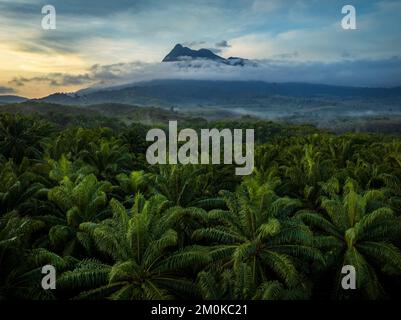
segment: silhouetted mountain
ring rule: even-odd
[[[237,66],[243,66],[248,63],[251,64],[256,65],[256,63],[249,60],[238,57],[230,57],[227,59],[217,55],[210,50],[206,49],[194,50],[187,47],[182,46],[181,44],[177,44],[173,49],[161,62],[167,62],[188,61],[200,59],[223,63],[228,65]]]
[[[19,102],[22,102],[28,100],[27,98],[13,95],[0,95],[0,104],[21,103]]]
[[[242,105],[246,106],[254,104],[262,105],[267,104],[269,99],[280,96],[284,97],[307,98],[320,97],[331,98],[339,100],[344,99],[395,99],[399,101],[401,97],[401,88],[372,88],[348,87],[300,83],[270,83],[259,81],[222,81],[200,80],[155,80],[147,82],[137,83],[121,87],[101,89],[84,94],[54,94],[38,100],[55,103],[74,105],[84,105],[104,103],[113,103],[132,104],[148,106],[192,105],[225,104]]]
[[[163,62],[168,62],[181,61],[189,58],[192,59],[204,59],[216,61],[224,62],[227,60],[215,54],[211,51],[207,49],[193,50],[187,47],[182,46],[181,44],[177,44],[172,50],[162,61]]]
[[[91,104],[85,102],[86,99],[86,95],[80,95],[72,93],[55,93],[46,97],[38,99],[31,99],[31,101],[36,102],[42,101],[56,104],[73,105],[82,105]],[[79,103],[76,102],[79,101]]]

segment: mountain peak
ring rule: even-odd
[[[195,60],[197,59],[208,60],[221,63],[228,65],[235,66],[245,66],[246,64],[255,66],[257,64],[249,60],[237,57],[231,57],[227,59],[217,55],[209,49],[202,48],[198,50],[194,50],[190,48],[184,46],[180,44],[176,44],[169,54],[161,62],[175,62],[185,60]]]
[[[180,44],[176,44],[174,48],[172,50],[162,61],[163,62],[168,62],[181,61],[181,60],[190,58],[191,59],[202,59],[225,62],[225,59],[213,53],[211,50],[202,48],[203,49],[195,50],[191,49],[187,47],[185,47]]]

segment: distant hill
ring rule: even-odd
[[[0,105],[0,113],[18,113],[38,115],[62,127],[73,125],[88,127],[108,127],[116,130],[125,124],[138,123],[149,125],[167,124],[168,121],[177,120],[183,127],[187,124],[203,126],[208,121],[227,119],[244,121],[258,119],[267,119],[285,123],[304,124],[310,124],[339,133],[351,131],[401,134],[401,115],[400,102],[391,107],[374,103],[368,103],[355,100],[340,102],[330,102],[325,105],[323,100],[288,98],[282,97],[271,100],[269,105],[264,107],[251,107],[223,108],[216,106],[184,109],[176,108],[141,107],[133,105],[113,103],[106,103],[82,106],[65,105],[43,102],[28,101],[14,104]]]
[[[14,103],[0,106],[0,112],[15,113],[23,113],[25,114],[30,113],[34,113],[44,115],[55,114],[59,113],[65,115],[69,115],[76,116],[74,115],[96,116],[101,114],[95,110],[70,105],[68,106],[53,103],[34,101],[25,101],[21,103]]]
[[[246,105],[263,104],[264,100],[279,96],[286,97],[304,98],[319,97],[338,99],[396,99],[397,103],[401,101],[401,87],[391,88],[369,88],[334,86],[317,84],[295,83],[270,83],[259,81],[221,81],[199,80],[155,80],[147,82],[137,83],[120,87],[95,90],[87,93],[67,94],[55,94],[36,100],[45,102],[69,105],[84,105],[108,103],[114,103],[147,106],[154,106],[169,107],[173,105],[180,106],[203,105]]]
[[[92,119],[106,117],[110,119],[116,119],[127,124],[134,122],[138,122],[146,124],[153,124],[166,123],[170,120],[182,121],[191,119],[191,117],[180,114],[174,111],[155,107],[150,107],[146,108],[130,105],[113,103],[109,103],[90,105],[84,107],[80,106],[66,105],[44,102],[34,101],[25,101],[27,102],[4,105],[0,105],[0,113],[12,113],[37,114],[58,122],[65,125],[74,120],[84,117]]]
[[[14,103],[19,103],[28,100],[28,99],[23,97],[12,95],[0,95],[0,105]]]

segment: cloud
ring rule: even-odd
[[[386,87],[401,86],[401,60],[399,56],[387,59],[379,60],[347,60],[332,63],[314,62],[298,62],[285,59],[267,59],[249,63],[242,67],[226,65],[221,63],[207,60],[195,60],[170,63],[146,63],[137,61],[128,63],[120,63],[108,65],[94,65],[85,73],[76,75],[65,73],[59,73],[49,74],[41,77],[25,78],[16,78],[11,81],[14,85],[23,85],[27,83],[46,83],[54,87],[60,87],[68,85],[80,85],[84,87],[92,87],[99,88],[126,85],[131,83],[161,79],[180,79],[245,81],[250,80],[272,82],[301,82],[351,86]]]
[[[187,41],[182,43],[183,46],[192,47],[198,47],[203,45],[206,44],[206,41]]]
[[[224,51],[220,48],[207,48],[205,49],[209,50],[215,54],[219,55]]]
[[[216,43],[215,46],[217,47],[226,48],[231,47],[228,42],[229,41],[223,40],[221,41]]]
[[[283,53],[274,55],[273,57],[277,59],[293,59],[298,57],[299,56],[299,52],[297,51],[293,51],[295,52]]]
[[[0,86],[0,94],[11,94],[16,92],[15,89],[14,89],[10,87]]]
[[[127,11],[127,10],[138,11],[142,10],[147,7],[147,2],[150,0],[121,0],[112,2],[108,0],[88,0],[84,1],[78,0],[53,0],[49,3],[55,7],[57,11],[66,15],[79,15],[87,17],[97,17],[102,16],[107,17],[116,13]],[[3,11],[7,11],[8,14],[13,14],[17,16],[21,16],[21,14],[30,15],[41,13],[41,9],[44,5],[49,4],[48,1],[40,0],[2,0],[0,7]]]
[[[298,59],[308,60],[341,59],[345,47],[353,56],[360,54],[359,58],[376,58],[378,54],[400,51],[400,33],[395,31],[400,29],[400,4],[395,1],[385,1],[353,0],[357,10],[357,19],[358,31],[346,33],[338,29],[342,16],[340,11],[344,1],[336,0],[321,4],[316,0],[227,0],[213,1],[195,0],[179,1],[149,0],[123,0],[111,2],[107,0],[53,0],[52,4],[57,8],[57,30],[53,32],[45,32],[40,28],[41,6],[47,2],[43,0],[1,0],[0,9],[2,16],[0,23],[0,42],[8,43],[27,53],[50,54],[56,53],[75,54],[92,63],[109,63],[113,61],[129,61],[135,59],[151,61],[161,60],[174,44],[180,42],[193,47],[207,45],[231,52],[226,56],[236,56],[241,55],[256,59],[273,58],[277,55],[299,51]],[[295,35],[293,39],[285,38],[286,33]],[[251,54],[245,56],[238,49]],[[131,41],[133,46],[127,45]]]
[[[399,84],[398,63],[388,58],[401,52],[400,14],[401,2],[389,0],[353,0],[357,13],[357,30],[345,31],[340,28],[342,0],[322,2],[317,0],[171,0],[122,0],[118,1],[100,0],[51,0],[57,11],[57,30],[45,31],[40,28],[41,7],[49,2],[45,0],[0,0],[0,72],[2,84],[8,81],[22,94],[30,96],[47,93],[53,90],[70,90],[89,85],[109,84],[139,81],[161,77],[184,77],[242,79],[259,79],[271,81],[309,81],[331,83],[362,85],[376,85]],[[177,42],[195,48],[211,48],[216,53],[224,57],[235,56],[259,60],[259,68],[230,69],[226,66],[208,66],[205,62],[193,63],[193,67],[161,65],[155,62],[161,61]],[[378,77],[370,70],[378,70]],[[90,66],[96,63],[97,67],[93,70]],[[145,62],[129,63],[136,60]],[[116,61],[125,62],[120,65]]]
[[[11,84],[18,87],[22,87],[26,84],[31,83],[43,83],[47,84],[52,87],[56,87],[78,85],[82,85],[90,83],[92,80],[89,74],[74,75],[66,73],[50,73],[50,74],[43,76],[27,78],[25,77],[17,77],[8,82]]]

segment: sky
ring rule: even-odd
[[[346,1],[292,0],[116,0],[0,0],[0,94],[15,94],[32,98],[41,97],[56,92],[71,92],[93,86],[106,86],[162,78],[183,78],[239,80],[259,80],[279,82],[310,82],[343,85],[364,86],[401,86],[401,0],[350,0]],[[234,67],[199,61],[197,68],[160,62],[177,42],[195,49],[207,48],[224,57],[237,56],[257,61],[257,66]],[[341,8],[347,4],[353,5],[356,10],[356,30],[344,30],[341,26],[342,15]],[[53,5],[56,10],[56,30],[44,30],[40,24],[44,16],[41,12],[43,5]]]

